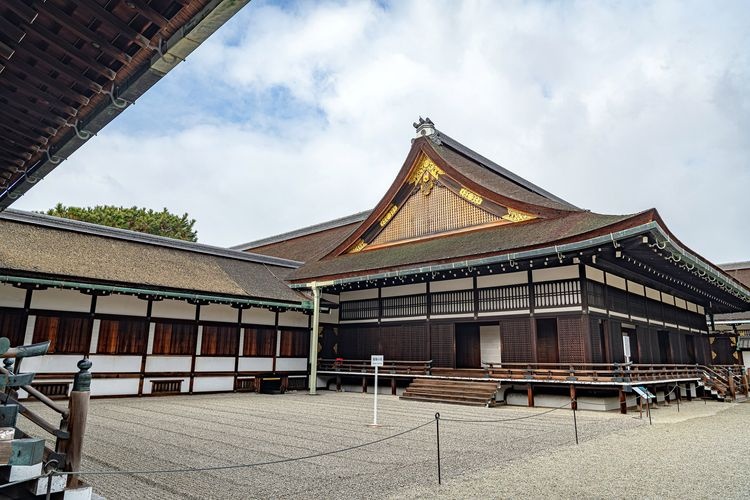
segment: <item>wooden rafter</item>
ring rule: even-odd
[[[78,0],[78,9],[86,12],[113,27],[120,32],[121,35],[133,42],[144,48],[149,48],[150,40],[138,31],[93,0]]]
[[[63,63],[53,56],[45,55],[44,51],[36,46],[32,43],[23,43],[18,46],[17,54],[24,53],[30,55],[40,63],[45,65],[61,74],[65,75],[73,81],[79,81],[81,85],[85,86],[94,92],[98,93],[102,91],[102,87],[91,78],[82,73],[77,71],[69,65]]]

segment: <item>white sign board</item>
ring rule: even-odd
[[[624,354],[626,358],[630,358],[631,355],[630,340],[629,336],[626,335],[622,337],[623,341]]]
[[[382,367],[384,364],[384,356],[382,355],[371,355],[371,366],[374,367]]]

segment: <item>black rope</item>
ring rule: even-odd
[[[247,464],[240,464],[220,466],[213,466],[194,468],[158,469],[153,470],[107,471],[82,471],[76,472],[66,471],[54,472],[57,476],[79,475],[83,476],[96,475],[146,474],[156,474],[211,471],[256,467],[297,461],[310,459],[337,454],[373,445],[396,438],[417,430],[435,422],[434,418],[429,421],[412,428],[375,440],[344,448],[309,455],[300,457],[294,457]]]
[[[552,408],[546,411],[529,415],[525,415],[520,417],[514,417],[502,419],[483,420],[463,419],[456,419],[444,417],[441,417],[441,421],[469,423],[495,423],[515,421],[539,417],[571,405],[576,400],[570,400],[563,405],[558,407]]]

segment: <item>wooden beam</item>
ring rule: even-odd
[[[14,165],[22,169],[25,164],[24,161],[6,153],[0,151],[0,161],[3,163]]]
[[[6,71],[0,79],[0,88],[2,88],[2,84],[9,84],[15,87],[15,92],[26,96],[27,98],[36,100],[40,103],[48,106],[54,110],[70,117],[76,116],[79,111],[75,108],[59,101],[59,97],[51,92],[51,90],[43,91],[32,85],[32,82],[20,78],[12,74],[10,71]],[[53,101],[49,101],[42,96],[45,94],[55,99]]]
[[[127,23],[102,6],[97,2],[93,0],[77,0],[77,10],[82,10],[97,18],[104,23],[116,29],[121,35],[144,48],[148,48],[150,44],[150,40]]]
[[[527,399],[528,407],[533,407],[535,406],[534,395],[533,385],[529,383],[528,385],[527,383]]]
[[[78,103],[84,105],[88,104],[89,99],[64,84],[63,82],[49,76],[43,72],[40,68],[31,65],[27,65],[21,70],[30,79],[32,79],[41,84],[46,86],[50,90],[54,90],[60,93],[61,95]],[[52,96],[57,98],[61,97],[47,91]],[[9,70],[4,73],[11,73]]]
[[[110,80],[114,80],[116,76],[116,72],[103,63],[68,41],[59,35],[54,33],[39,23],[36,23],[28,27],[28,37],[27,41],[37,40],[45,42],[64,50],[66,55],[80,64],[89,68],[93,71],[98,73]]]
[[[2,16],[0,16],[0,30],[6,37],[11,39],[16,44],[20,43],[26,35],[26,33],[24,30],[10,22]]]
[[[62,74],[88,88],[94,92],[98,93],[102,91],[102,87],[91,78],[80,72],[76,71],[69,65],[63,63],[52,54],[44,51],[36,46],[32,43],[25,43],[20,45],[18,51],[30,55],[39,62]]]
[[[27,160],[31,159],[32,156],[29,152],[23,151],[16,147],[15,148],[8,144],[0,141],[0,150],[19,158],[19,159],[23,159]]]
[[[17,128],[13,128],[6,123],[0,122],[0,128],[6,129],[6,132],[2,133],[12,138],[15,136],[24,142],[32,141],[32,143],[38,145],[47,144],[48,138],[42,136],[38,136],[30,135],[18,130]],[[20,144],[18,141],[16,138],[16,142]]]
[[[141,0],[126,0],[124,4],[134,9],[141,15],[146,18],[152,23],[158,26],[160,29],[170,22],[166,17],[146,3]]]
[[[38,12],[28,6],[23,2],[6,2],[5,7],[14,13],[23,21],[29,24],[33,23],[36,19],[38,15]]]
[[[619,392],[620,412],[623,414],[627,414],[627,409],[628,411],[627,404],[626,393],[621,389],[620,388]]]
[[[14,49],[1,41],[0,42],[0,56],[1,56],[6,59],[10,59],[14,54]]]
[[[54,135],[57,133],[57,129],[51,127],[35,117],[21,111],[9,104],[6,104],[0,112],[0,116],[5,115],[33,129],[38,129],[44,132],[48,135]]]
[[[6,89],[0,88],[0,97],[4,98],[9,102],[6,106],[17,111],[28,115],[35,118],[41,122],[46,126],[64,126],[67,122],[56,114],[49,113],[47,109],[40,111],[40,108],[45,108],[46,106],[42,104],[37,105],[25,99],[19,99],[12,91],[2,92]]]
[[[124,64],[128,64],[132,61],[132,57],[113,45],[107,40],[97,33],[80,25],[77,21],[60,9],[48,2],[40,4],[38,0],[34,3],[40,8],[40,13],[46,18],[61,25],[65,29],[69,31],[108,55]]]

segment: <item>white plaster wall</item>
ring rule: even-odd
[[[624,290],[627,290],[626,285],[626,280],[616,275],[610,273],[606,273],[606,280],[608,285],[617,288]]]
[[[596,282],[604,283],[604,272],[596,268],[589,266],[585,266],[585,270],[586,278]]]
[[[34,290],[32,294],[31,308],[38,309],[45,309],[62,311],[89,312],[91,308],[91,302],[92,296],[84,294],[76,290],[56,289],[49,289],[45,290]]]
[[[705,310],[703,306],[699,305],[697,305],[698,312],[701,314],[705,314]]]
[[[300,327],[307,328],[309,323],[308,316],[303,313],[294,311],[288,311],[279,313],[279,326],[285,326]]]
[[[201,306],[200,311],[200,321],[216,321],[221,322],[236,323],[238,319],[238,310],[227,305],[219,304],[211,304],[207,305]]]
[[[502,363],[501,349],[500,326],[498,325],[480,325],[480,345],[481,361],[483,362]]]
[[[698,311],[697,305],[691,302],[687,301],[686,303],[689,311],[697,313]]]
[[[481,276],[477,276],[477,284],[478,288],[484,288],[520,284],[524,284],[528,282],[528,277],[525,271],[506,273]]]
[[[12,285],[4,283],[0,283],[0,307],[12,307],[23,308],[25,300],[26,290],[14,287]]]
[[[148,301],[140,299],[134,296],[124,295],[118,295],[113,295],[97,297],[96,313],[101,314],[112,314],[145,317],[147,312]]]
[[[192,358],[189,356],[148,356],[146,362],[146,372],[185,372],[190,371]]]
[[[661,294],[662,298],[662,302],[666,303],[667,304],[674,305],[675,303],[675,297],[667,293],[662,292],[664,293]]]
[[[234,371],[234,367],[235,357],[211,357],[197,357],[196,360],[195,371]]]
[[[638,283],[628,280],[627,283],[627,287],[629,292],[634,294],[637,295],[643,296],[645,293],[645,287],[642,285]]]
[[[165,299],[165,300],[153,302],[152,309],[152,317],[162,318],[195,320],[196,306],[183,301]]]
[[[181,393],[185,393],[189,392],[189,377],[155,377],[151,378],[144,378],[143,393],[146,394],[151,394],[152,385],[150,381],[169,380],[182,380],[181,389]]]
[[[750,351],[742,351],[741,353],[744,366],[747,368],[745,369],[750,369]]]
[[[275,325],[275,313],[266,309],[257,308],[244,309],[242,315],[242,322],[245,323],[263,325]]]
[[[135,355],[91,355],[90,358],[92,365],[91,371],[101,373],[128,373],[130,372],[139,373],[141,368],[141,356]]]
[[[33,334],[35,329],[36,315],[29,315],[27,322],[26,327],[24,338],[24,344],[33,344]]]
[[[269,372],[273,370],[273,358],[249,357],[244,358],[239,358],[238,370],[241,371],[269,371]]]
[[[687,305],[686,301],[680,298],[676,297],[675,298],[675,304],[678,308],[687,309]]]
[[[660,292],[657,290],[653,289],[649,287],[645,287],[646,296],[651,299],[658,301],[662,300],[661,299]]]
[[[462,278],[460,279],[449,280],[430,282],[430,291],[435,292],[450,291],[472,289],[473,287],[473,278]]]
[[[193,384],[193,392],[230,391],[234,389],[234,377],[195,377]]]
[[[347,301],[367,299],[378,298],[378,288],[371,288],[369,289],[360,290],[344,291],[340,292],[340,302]]]
[[[91,383],[91,396],[117,395],[134,395],[138,394],[139,378],[124,378],[122,379],[93,379]]]
[[[381,297],[391,297],[398,296],[422,294],[426,293],[426,283],[416,283],[414,284],[404,285],[388,287],[381,288]]]
[[[339,324],[339,317],[340,309],[336,309],[330,309],[328,313],[321,313],[320,318],[320,323],[323,324]]]
[[[278,358],[276,362],[276,371],[303,371],[307,370],[307,358]]]
[[[21,367],[21,372],[52,373],[78,373],[77,363],[83,358],[83,355],[75,354],[68,355],[60,354],[48,354],[48,355],[36,357],[31,357],[23,360]],[[96,367],[92,367],[92,372],[96,372]]]
[[[559,280],[579,278],[579,270],[578,266],[563,266],[559,267],[536,269],[532,270],[532,281],[537,282],[552,281]]]
[[[94,319],[92,326],[92,333],[90,341],[89,352],[93,353],[97,352],[99,332],[100,332],[100,327],[101,319]]]

